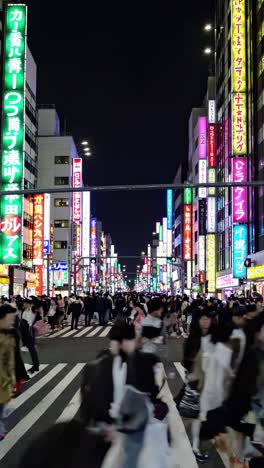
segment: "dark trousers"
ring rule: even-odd
[[[85,311],[85,326],[86,328],[89,324],[90,326],[91,321],[93,318],[94,311]]]
[[[99,316],[99,325],[104,326],[105,324],[105,318],[106,312],[104,311],[100,311],[102,312],[98,312]]]
[[[77,329],[78,327],[78,323],[80,315],[80,313],[73,312],[72,315],[71,325],[71,329]]]
[[[28,345],[28,349],[31,357],[32,363],[33,366],[35,370],[39,370],[39,360],[36,348],[34,344],[29,346]]]

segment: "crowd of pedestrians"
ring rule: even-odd
[[[53,427],[30,446],[21,463],[21,468],[49,466],[81,467],[160,468],[168,468],[171,437],[168,419],[169,409],[161,394],[165,383],[162,361],[162,350],[168,341],[182,337],[183,349],[182,364],[186,373],[185,383],[175,398],[175,404],[182,417],[191,420],[192,450],[198,462],[206,463],[209,457],[203,449],[203,440],[211,440],[220,451],[225,452],[231,468],[264,467],[264,310],[261,298],[257,299],[231,296],[226,303],[215,298],[207,299],[200,297],[194,300],[185,296],[171,297],[120,293],[113,297],[109,294],[96,294],[79,297],[72,295],[68,298],[38,298],[9,300],[2,298],[0,309],[0,440],[5,437],[5,406],[9,400],[21,393],[23,384],[40,368],[35,342],[36,336],[62,328],[65,319],[70,317],[71,327],[76,330],[82,313],[85,318],[85,326],[89,326],[96,319],[100,325],[112,324],[109,347],[101,351],[95,361],[88,363],[84,369],[81,385],[82,401],[78,420]],[[26,371],[20,352],[21,345],[29,350],[32,361],[32,368]],[[33,455],[40,448],[44,456],[37,462]],[[89,451],[90,459],[85,458]]]

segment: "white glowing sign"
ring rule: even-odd
[[[216,231],[216,198],[214,197],[208,197],[207,202],[207,229],[208,233],[215,233]]]
[[[49,255],[50,253],[50,194],[45,194],[44,197],[44,255]]]
[[[199,183],[202,184],[207,182],[207,160],[204,159],[200,159],[199,162]],[[207,194],[207,191],[205,187],[200,187],[199,190],[199,198],[206,198]]]
[[[73,188],[80,188],[82,185],[82,159],[80,158],[74,158],[73,161]],[[74,192],[73,195],[73,213],[72,217],[73,221],[77,223],[81,222],[81,192]]]
[[[90,239],[91,235],[90,228],[90,192],[83,192],[83,197],[82,218],[82,256],[85,257],[89,257],[90,255]],[[84,264],[87,265],[89,264],[89,258],[84,258]]]
[[[198,241],[198,267],[200,272],[201,272],[205,271],[205,236],[199,236]]]

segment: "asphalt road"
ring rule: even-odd
[[[79,405],[79,394],[80,372],[87,361],[95,359],[99,351],[108,347],[108,339],[99,335],[107,334],[107,330],[101,329],[97,333],[94,326],[87,334],[74,338],[76,334],[64,337],[69,331],[65,331],[57,337],[39,339],[37,344],[41,365],[41,371],[34,375],[30,382],[26,384],[23,393],[9,404],[11,413],[5,422],[9,432],[4,441],[0,442],[0,468],[18,468],[18,461],[31,440],[59,419],[64,420],[72,419],[78,411]],[[162,360],[167,378],[168,386],[166,390],[170,398],[177,394],[182,385],[182,369],[180,365],[182,353],[182,340],[170,339],[162,350]],[[194,468],[198,466],[193,459],[188,437],[190,430],[190,423],[184,421],[183,427],[181,418],[177,416],[174,428],[179,449],[175,449],[175,468]],[[204,448],[209,451],[210,459],[205,466],[209,468],[223,468],[224,464],[215,450],[209,442]],[[25,362],[30,363],[29,353],[23,353]],[[185,463],[189,456],[190,462]]]

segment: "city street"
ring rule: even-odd
[[[70,336],[62,338],[69,333],[67,328],[58,337],[38,339],[38,348],[41,364],[41,369],[39,373],[34,375],[29,383],[25,385],[24,392],[9,404],[11,414],[8,418],[7,422],[9,432],[8,437],[1,443],[0,462],[0,468],[17,468],[17,463],[30,440],[57,421],[69,420],[77,415],[79,406],[79,386],[81,370],[86,362],[95,358],[99,351],[108,346],[108,339],[98,336],[109,331],[107,327],[103,329],[97,326],[88,331],[81,327],[79,331],[74,333]],[[164,389],[165,397],[169,400],[178,392],[181,386],[183,369],[180,364],[182,351],[182,340],[170,339],[164,347],[162,360],[167,378],[168,386]],[[197,467],[182,421],[173,407],[172,428],[177,446],[173,449],[173,460],[175,459],[174,468],[193,468]],[[210,454],[210,461],[205,465],[209,468],[220,468],[224,466],[217,453],[210,444],[205,444]],[[27,353],[23,353],[26,362],[30,363]],[[82,332],[83,336],[73,338]],[[187,433],[189,424],[185,422]]]

